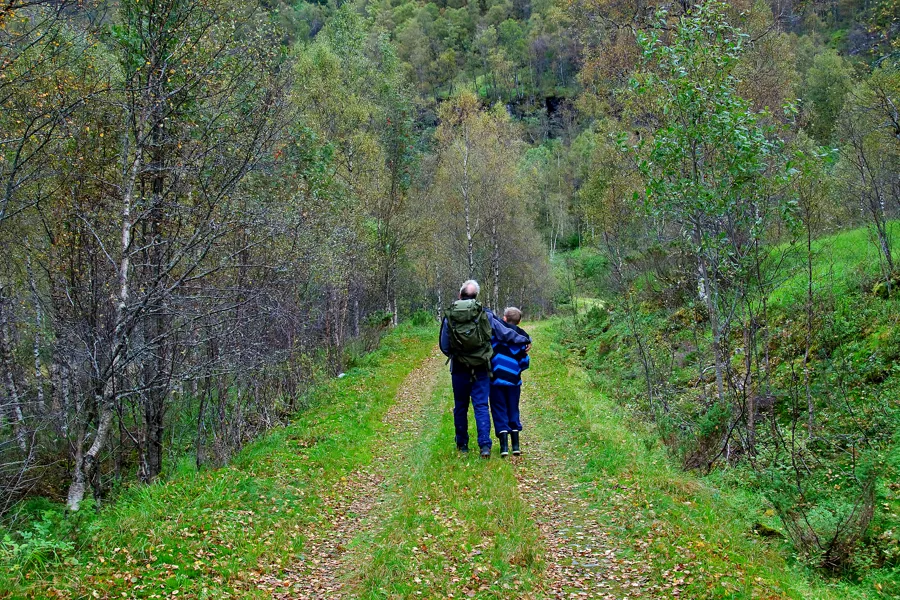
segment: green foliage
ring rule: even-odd
[[[702,478],[679,469],[656,443],[655,432],[623,406],[635,385],[621,377],[634,361],[624,343],[598,363],[603,376],[588,381],[583,372],[568,364],[562,348],[546,341],[555,339],[577,352],[595,339],[573,323],[556,319],[533,330],[536,342],[532,353],[535,366],[530,372],[535,390],[532,403],[535,425],[554,440],[553,451],[563,457],[564,473],[578,478],[583,484],[575,493],[602,513],[602,521],[610,524],[610,536],[628,539],[630,560],[645,570],[644,578],[663,587],[678,583],[680,596],[695,598],[712,597],[750,598],[763,593],[778,597],[803,598],[878,598],[871,586],[819,580],[804,570],[790,567],[775,545],[752,533],[755,523],[764,518],[769,507],[763,497],[740,486],[740,474],[730,469]],[[689,561],[691,576],[673,581],[671,577]],[[610,322],[616,337],[622,336],[621,316],[615,315]]]
[[[668,12],[634,11],[623,2],[395,1],[363,4],[267,0],[261,9],[213,0],[152,3],[124,0],[95,22],[92,9],[55,12],[56,4],[38,3],[0,14],[0,78],[3,82],[0,152],[0,243],[11,257],[0,271],[4,321],[1,373],[28,401],[46,393],[60,406],[60,373],[84,385],[62,404],[85,407],[59,435],[36,408],[16,423],[14,398],[3,431],[3,470],[33,456],[11,444],[22,427],[54,441],[40,460],[55,461],[79,440],[91,441],[101,408],[94,400],[99,357],[112,356],[109,332],[132,331],[127,348],[155,336],[147,324],[173,306],[177,341],[128,358],[121,388],[149,389],[137,374],[153,372],[154,356],[185,367],[159,378],[191,384],[207,372],[222,414],[244,414],[241,383],[273,401],[246,420],[269,423],[271,414],[309,405],[312,420],[260,442],[237,460],[244,473],[222,481],[183,457],[166,485],[122,490],[123,503],[96,516],[92,509],[66,516],[55,506],[34,507],[2,537],[0,563],[16,567],[17,581],[67,560],[107,560],[124,570],[132,556],[109,559],[109,551],[124,544],[117,526],[158,536],[136,551],[157,570],[150,579],[171,591],[192,577],[163,571],[198,549],[165,511],[193,496],[218,506],[216,516],[185,507],[191,518],[211,525],[269,505],[259,498],[276,490],[279,510],[295,502],[307,517],[316,509],[275,480],[278,466],[314,479],[318,475],[278,450],[303,448],[292,435],[345,433],[340,417],[290,392],[330,371],[364,379],[376,368],[367,353],[401,316],[412,315],[393,335],[424,335],[435,319],[421,308],[448,299],[465,276],[492,277],[483,288],[495,304],[531,302],[534,310],[571,309],[578,319],[568,342],[612,394],[655,422],[665,443],[689,466],[724,448],[722,433],[741,419],[750,393],[773,405],[765,415],[778,433],[803,412],[802,383],[807,372],[819,428],[781,443],[761,433],[765,455],[736,450],[732,463],[752,458],[776,483],[758,485],[787,519],[802,508],[808,535],[845,544],[840,562],[859,573],[897,565],[896,479],[898,366],[897,276],[891,255],[897,239],[897,1],[794,3],[776,20],[766,2],[672,4]],[[233,437],[237,448],[254,433],[196,407],[196,396],[166,387],[162,422],[170,455]],[[143,459],[145,393],[115,399],[116,471],[132,472]],[[134,303],[126,312],[154,317],[122,328],[113,321],[118,253],[133,259],[124,271]],[[515,546],[529,537],[520,530],[491,560],[504,578],[514,577],[508,554],[522,556],[531,577],[536,556]],[[841,534],[871,479],[874,508],[870,529]],[[623,465],[613,444],[598,444],[584,477]],[[377,414],[360,414],[355,392],[336,391],[366,436],[376,430]],[[729,402],[713,401],[708,347],[712,346],[720,381],[736,382]],[[266,317],[240,330],[215,332],[272,306],[270,335],[254,337]],[[571,395],[559,394],[570,424],[588,420]],[[478,528],[494,530],[486,504],[475,503],[469,515]],[[319,458],[364,462],[365,448],[341,456],[336,441]],[[151,253],[176,257],[165,276],[154,279]],[[243,567],[235,560],[215,565],[226,586]],[[233,341],[209,365],[199,360],[222,337]],[[133,252],[119,246],[124,224],[133,224]],[[167,288],[160,298],[140,295],[186,280],[189,293]],[[446,484],[418,471],[418,491]],[[643,398],[646,372],[657,373],[656,394]],[[758,354],[745,364],[744,333],[754,338]],[[300,546],[283,536],[275,543],[284,558]],[[821,238],[859,221],[862,213],[870,227]],[[657,440],[643,433],[636,448],[652,454]],[[785,165],[781,134],[790,137],[794,163]],[[813,297],[812,336],[804,327],[807,298]],[[458,485],[475,472],[466,467],[446,479]],[[398,522],[412,539],[423,520]],[[131,156],[137,165],[131,182],[122,179]],[[481,482],[509,482],[508,470]],[[210,296],[223,301],[216,306],[192,304]],[[423,449],[420,467],[438,461]],[[797,95],[799,108],[776,109]],[[112,466],[102,459],[101,488]],[[250,562],[265,554],[261,547],[247,553]],[[557,281],[549,282],[548,249]],[[269,514],[266,527],[285,523]],[[684,302],[697,290],[701,303]],[[81,348],[98,349],[89,361]],[[94,327],[90,345],[80,337]]]
[[[429,325],[433,325],[436,321],[434,314],[428,311],[420,309],[413,313],[409,320],[412,325],[416,327],[424,327]]]
[[[813,241],[813,275],[816,289],[838,297],[873,288],[880,274],[878,247],[873,243],[871,231],[864,228],[858,228],[835,235],[821,237]],[[773,306],[785,308],[802,303],[807,284],[803,261],[803,251],[796,242],[778,246],[772,250],[772,260],[781,266],[784,274],[777,288],[772,291],[769,299]],[[893,239],[900,240],[900,221],[888,224],[888,229],[893,235]],[[895,241],[895,246],[900,252],[900,241]]]
[[[0,564],[10,569],[13,577],[18,578],[29,573],[45,573],[48,569],[64,564],[78,564],[72,557],[76,549],[81,546],[96,532],[97,514],[90,499],[84,503],[84,510],[72,515],[67,515],[62,506],[39,498],[22,502],[5,520],[14,527],[2,534],[0,541]]]
[[[538,226],[552,254],[558,251],[572,250],[581,245],[585,232],[578,220],[577,189],[590,174],[592,165],[592,155],[596,142],[593,132],[587,130],[569,143],[558,139],[549,140],[528,150],[525,154],[519,167],[528,185],[530,205],[535,214]]]
[[[737,221],[737,228],[745,227],[754,236],[761,235],[758,213],[747,209],[762,199],[766,181],[781,175],[771,162],[777,159],[779,144],[770,138],[749,103],[736,93],[737,81],[733,72],[743,52],[747,36],[726,22],[723,5],[707,1],[688,17],[679,19],[674,38],[664,43],[659,32],[639,33],[638,42],[643,52],[645,66],[632,80],[632,88],[642,108],[647,103],[660,120],[645,151],[643,143],[636,148],[642,160],[640,167],[647,182],[647,203],[652,213],[673,218],[682,225],[682,234],[697,253],[722,253],[732,231],[725,231],[723,221]],[[706,218],[713,222],[704,226]]]
[[[483,6],[476,3],[460,4],[397,2],[368,7],[370,15],[389,32],[411,79],[416,82],[419,92],[430,99],[451,97],[455,89],[469,87],[488,100],[499,100],[524,105],[540,105],[543,96],[557,94],[562,88],[570,92],[574,79],[574,67],[577,56],[565,38],[567,30],[563,25],[570,22],[569,16],[549,4],[533,3],[527,12],[515,10],[508,2],[489,2]]]
[[[393,313],[383,310],[378,310],[372,312],[366,316],[365,321],[366,326],[373,328],[385,328],[390,324],[393,317]]]
[[[894,593],[891,575],[896,569],[900,506],[897,433],[900,409],[894,398],[900,386],[900,345],[897,298],[883,299],[872,293],[872,282],[878,278],[877,249],[868,242],[865,228],[819,238],[813,245],[816,308],[809,365],[811,393],[815,400],[816,428],[812,437],[794,420],[807,418],[803,393],[803,359],[805,348],[805,266],[800,254],[789,246],[772,249],[781,276],[773,287],[768,302],[771,335],[765,347],[771,368],[768,384],[772,397],[760,399],[766,426],[757,429],[757,451],[752,462],[742,460],[727,470],[730,489],[753,498],[758,522],[788,538],[803,564],[839,572]],[[722,451],[722,430],[733,423],[732,408],[702,397],[711,382],[704,346],[709,343],[708,335],[697,331],[698,317],[689,305],[666,311],[644,303],[630,317],[620,304],[605,320],[595,313],[562,330],[567,345],[594,372],[593,380],[632,412],[655,420],[655,431],[678,460],[690,466],[705,444]],[[633,337],[635,329],[654,350],[654,368],[666,404],[653,410],[648,401]]]
[[[853,83],[852,78],[853,72],[848,62],[832,49],[815,55],[811,67],[806,71],[803,98],[808,105],[810,122],[809,131],[820,143],[825,144],[831,142],[833,129],[843,109],[846,94],[850,91]]]
[[[723,432],[728,426],[730,415],[730,409],[726,406],[720,403],[712,403],[706,410],[702,411],[696,420],[696,437],[702,442],[708,440],[716,440],[720,439]]]
[[[857,203],[859,212],[871,228],[872,240],[880,251],[880,266],[884,280],[888,283],[896,267],[889,221],[898,215],[896,209],[900,191],[896,184],[895,174],[900,170],[900,138],[896,135],[900,128],[896,108],[900,102],[900,69],[890,64],[886,64],[874,70],[868,79],[858,83],[847,97],[844,110],[840,117],[837,130],[843,142],[841,146],[841,159],[835,167],[844,192]]]

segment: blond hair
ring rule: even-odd
[[[504,311],[503,315],[507,322],[517,326],[521,322],[522,316],[522,311],[515,307],[507,307]]]

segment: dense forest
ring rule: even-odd
[[[724,472],[766,499],[798,556],[825,572],[856,576],[899,569],[900,383],[900,243],[900,4],[895,0],[757,0],[691,2],[494,0],[232,3],[219,0],[3,0],[0,4],[0,399],[0,510],[15,530],[22,499],[45,495],[74,510],[111,501],[122,488],[164,478],[185,460],[199,468],[222,466],[247,442],[302,411],[305,391],[346,369],[401,320],[431,323],[466,278],[478,278],[486,306],[522,306],[528,319],[558,313],[575,315],[561,337],[625,405],[655,426],[664,445],[688,469]]]

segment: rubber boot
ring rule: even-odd
[[[512,453],[515,457],[521,455],[521,452],[519,442],[519,431],[513,431],[510,433],[512,449]]]
[[[509,455],[508,440],[508,432],[499,432],[498,436],[500,447],[500,454],[501,458],[505,458]]]

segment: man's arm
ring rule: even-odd
[[[484,309],[491,323],[493,337],[500,342],[508,344],[515,344],[530,345],[531,341],[530,337],[521,335],[509,327],[501,320],[496,317],[489,309]]]
[[[439,339],[439,346],[442,353],[446,356],[450,356],[450,342],[448,329],[446,328],[447,322],[446,317],[442,320]]]

